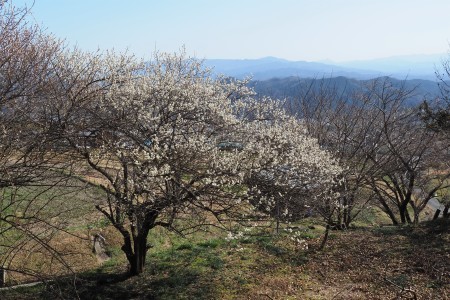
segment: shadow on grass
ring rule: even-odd
[[[276,236],[259,236],[250,241],[249,242],[257,245],[268,254],[282,260],[284,262],[289,264],[293,266],[298,266],[306,264],[309,260],[307,251],[292,248],[287,245],[291,243],[285,243],[286,237],[280,238]]]
[[[54,279],[51,281],[30,287],[24,287],[16,288],[0,292],[0,299],[10,300],[29,299],[130,299],[136,294],[122,287],[121,283],[127,280],[130,277],[126,274],[87,273],[74,277],[67,277]]]
[[[130,277],[125,274],[116,274],[100,273],[87,275],[81,278],[77,291],[80,299],[195,299],[214,299],[216,288],[211,279],[216,271],[222,268],[224,264],[220,256],[220,249],[216,249],[217,245],[211,242],[194,245],[184,244],[176,248],[148,254],[146,269],[142,275]]]
[[[446,241],[446,234],[447,238],[450,231],[450,219],[445,219],[441,218],[433,221],[429,221],[421,223],[416,226],[409,225],[401,226],[388,226],[379,228],[375,230],[376,233],[385,236],[395,236],[399,235],[403,236],[407,238],[410,244],[430,248],[440,248],[446,245],[448,246],[448,241]]]
[[[450,253],[450,219],[439,219],[421,223],[416,226],[391,226],[384,228],[377,229],[376,233],[391,240],[395,240],[399,237],[403,237],[403,242],[399,242],[390,248],[391,258],[394,257],[402,256],[403,260],[409,262],[404,268],[403,272],[411,274],[394,274],[391,280],[401,287],[407,287],[411,282],[413,275],[419,274],[428,276],[428,287],[437,288],[441,288],[448,284],[448,277],[450,273],[450,266],[448,263],[448,253]]]
[[[105,273],[98,273],[96,274],[92,274],[81,276],[79,280],[76,283],[76,293],[78,294],[80,299],[130,299],[139,295],[133,290],[128,289],[124,283],[128,281],[131,277],[126,273],[111,274]],[[67,290],[67,295],[74,294],[75,291]]]
[[[275,265],[287,263],[294,265],[302,265],[308,260],[304,253],[294,251],[279,238],[270,237],[256,237],[250,240],[233,243],[218,239],[213,239],[196,243],[184,242],[168,249],[163,249],[148,252],[146,268],[142,275],[130,277],[120,269],[123,264],[112,265],[79,275],[76,280],[60,281],[33,291],[25,291],[25,296],[20,298],[10,297],[5,299],[112,299],[203,299],[217,299],[238,294],[245,291],[252,284],[257,284],[253,280],[252,273],[257,268],[270,272]]]
[[[196,247],[191,251],[175,251],[173,256],[168,252],[155,255],[149,255],[149,261],[143,274],[131,277],[124,273],[113,274],[100,269],[98,272],[93,272],[80,275],[75,279],[66,279],[56,280],[46,285],[18,290],[12,290],[0,295],[0,299],[5,300],[36,299],[81,299],[85,300],[116,299],[203,299],[215,299],[215,284],[210,280],[213,272],[220,267],[213,255]]]
[[[182,270],[170,270],[163,274],[156,276],[149,276],[145,274],[133,277],[110,275],[104,277],[85,279],[83,283],[77,288],[77,293],[80,299],[210,299],[214,298],[214,289],[210,286],[202,284],[198,284],[206,274],[202,274],[189,268]],[[49,299],[48,295],[42,294],[42,299]],[[66,297],[70,298],[69,294],[65,293]]]

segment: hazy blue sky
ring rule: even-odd
[[[450,35],[450,0],[126,0],[35,0],[33,15],[37,22],[58,37],[66,39],[69,44],[77,44],[80,48],[89,50],[114,48],[121,50],[126,48],[139,56],[147,56],[155,50],[173,52],[185,45],[187,52],[200,58],[258,58],[266,56],[273,56],[294,60],[318,61],[327,59],[340,61],[386,57],[397,55],[446,53],[449,49]],[[32,0],[12,0],[16,5],[33,4]]]

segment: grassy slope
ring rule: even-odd
[[[80,299],[392,299],[404,288],[409,288],[417,294],[418,299],[448,299],[450,274],[450,243],[449,222],[448,222],[427,223],[415,228],[405,227],[360,228],[341,232],[333,232],[326,250],[322,252],[313,251],[318,244],[318,229],[301,228],[302,237],[308,237],[309,250],[298,249],[293,241],[282,235],[278,237],[267,236],[228,241],[214,233],[199,233],[187,240],[159,231],[154,232],[151,238],[155,246],[149,253],[146,272],[139,277],[127,278],[122,275],[126,264],[116,244],[109,247],[114,257],[101,268],[81,276],[76,283]],[[48,299],[52,290],[41,287],[0,294],[0,299]],[[74,296],[71,289],[62,284],[63,294],[69,298]]]

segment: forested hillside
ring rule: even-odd
[[[282,78],[274,78],[266,80],[252,80],[249,86],[253,87],[258,94],[270,96],[275,98],[284,99],[284,98],[291,99],[299,98],[302,94],[309,90],[318,92],[321,89],[333,90],[338,95],[345,98],[350,98],[354,97],[354,93],[359,92],[363,89],[367,91],[374,82],[384,78],[377,78],[365,80],[361,80],[353,79],[341,76],[326,78],[307,78],[293,76]],[[409,106],[420,105],[426,99],[433,100],[440,95],[440,90],[437,81],[417,79],[410,79],[406,78],[403,80],[386,77],[395,87],[402,87],[408,90],[413,90],[406,103]]]

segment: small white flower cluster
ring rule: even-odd
[[[245,233],[241,232],[234,233],[230,231],[230,233],[229,231],[227,237],[225,237],[226,242],[227,241],[238,240],[243,238]]]
[[[308,245],[307,240],[301,237],[301,232],[297,231],[293,231],[292,228],[287,228],[286,231],[289,232],[290,236],[289,237],[295,244],[297,249],[302,250],[308,250]]]

